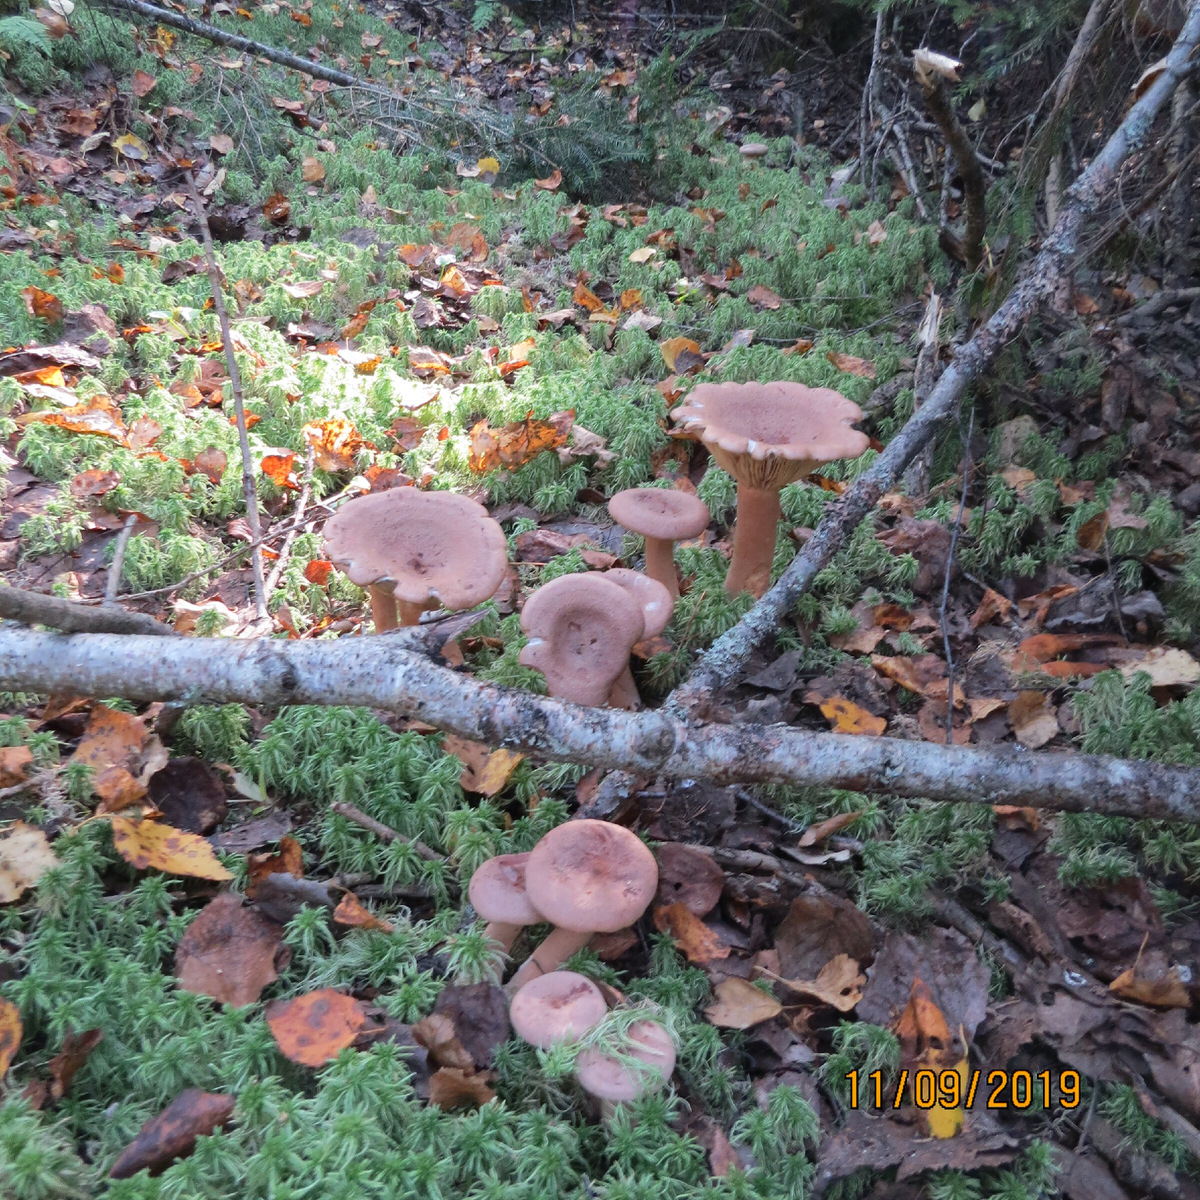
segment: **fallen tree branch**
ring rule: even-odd
[[[989,320],[957,352],[927,400],[866,472],[829,508],[815,532],[778,581],[732,630],[718,638],[699,662],[689,679],[669,697],[663,709],[675,718],[700,710],[716,688],[740,681],[755,650],[764,644],[859,524],[956,407],[966,391],[1027,321],[1040,301],[1059,286],[1079,251],[1079,237],[1085,222],[1104,201],[1125,157],[1144,143],[1159,112],[1188,68],[1188,58],[1200,40],[1200,0],[1192,0],[1183,30],[1165,60],[1163,72],[1132,107],[1102,149],[1068,191],[1066,204],[1035,260],[1024,269],[1006,298]]]
[[[543,760],[564,761],[679,778],[833,787],[984,804],[1003,803],[1146,818],[1200,821],[1200,770],[1077,754],[1036,754],[1017,749],[995,750],[802,731],[783,725],[690,726],[659,711],[637,713],[564,704],[524,691],[497,687],[437,665],[382,638],[358,638],[329,642],[179,638],[168,641],[106,634],[62,635],[0,626],[0,690],[51,692],[216,704],[245,703],[267,708],[292,704],[357,705],[393,710],[490,746],[516,749]]]
[[[17,621],[27,625],[42,625],[72,633],[98,633],[155,636],[175,636],[175,631],[146,614],[128,611],[114,604],[92,607],[53,596],[5,586],[0,588],[0,618]]]

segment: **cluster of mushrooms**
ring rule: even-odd
[[[564,576],[535,590],[523,608],[521,624],[529,639],[520,661],[544,674],[551,696],[580,704],[635,708],[640,704],[629,666],[630,651],[639,641],[659,634],[668,622],[680,588],[674,561],[674,543],[701,536],[709,525],[709,510],[698,498],[683,491],[650,487],[619,491],[608,503],[614,521],[645,538],[645,574],[622,568]],[[779,520],[781,489],[832,460],[859,456],[869,444],[866,435],[851,426],[863,416],[858,406],[835,391],[786,382],[699,384],[671,414],[682,430],[704,442],[715,461],[737,481],[737,518],[725,591],[761,596],[769,585]],[[325,526],[325,555],[370,594],[375,630],[381,632],[418,623],[422,612],[430,608],[468,609],[490,598],[502,582],[507,565],[507,543],[500,525],[474,500],[455,493],[404,487],[361,496],[343,505]]]
[[[487,935],[507,952],[523,927],[548,921],[553,928],[509,981],[511,1026],[520,1038],[542,1049],[579,1041],[607,1015],[609,1006],[599,987],[585,976],[558,968],[598,933],[612,933],[633,925],[644,913],[658,889],[658,866],[651,851],[628,829],[602,821],[579,819],[554,828],[529,853],[498,856],[482,864],[472,875],[467,896],[480,917],[488,922]],[[592,1047],[578,1053],[575,1079],[608,1116],[614,1104],[630,1101],[661,1086],[674,1070],[676,1051],[671,1033],[650,1017],[632,1022],[619,1058]]]

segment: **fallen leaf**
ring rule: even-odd
[[[88,765],[97,776],[110,767],[122,767],[132,771],[151,736],[142,718],[101,704],[93,709],[83,735],[69,761]]]
[[[282,282],[280,285],[285,294],[294,299],[304,299],[317,295],[325,285],[325,281],[319,279],[301,281],[296,283]]]
[[[313,448],[317,467],[328,472],[350,471],[355,468],[358,454],[365,449],[374,449],[373,445],[360,436],[351,422],[342,417],[333,417],[318,423],[305,424],[301,431],[306,443]]]
[[[198,454],[192,464],[194,472],[205,475],[215,485],[219,485],[223,477],[228,461],[226,453],[217,447],[210,445]]]
[[[0,747],[0,788],[12,787],[26,780],[31,773],[33,761],[32,750],[27,746]]]
[[[872,714],[867,710],[844,697],[835,696],[819,701],[820,712],[832,722],[836,732],[874,736],[881,736],[886,728],[886,719]]]
[[[701,354],[700,346],[694,340],[684,337],[677,337],[668,339],[659,344],[660,353],[669,370],[683,372],[686,368],[676,366],[677,362],[681,355],[686,353],[696,358],[700,358]]]
[[[1019,744],[1028,749],[1039,749],[1053,739],[1060,731],[1055,711],[1046,695],[1039,691],[1027,690],[1018,693],[1016,697],[1008,706],[1008,721]]]
[[[486,260],[489,250],[487,242],[479,228],[469,222],[459,222],[454,225],[445,236],[445,244],[459,251],[472,262],[480,263]]]
[[[1116,977],[1109,986],[1111,992],[1126,1000],[1140,1003],[1157,1008],[1189,1008],[1191,1003],[1189,989],[1183,981],[1177,966],[1168,964],[1162,952],[1158,951],[1139,959],[1136,964]]]
[[[232,874],[217,859],[212,847],[206,839],[150,820],[135,820],[117,815],[109,818],[112,828],[114,847],[123,859],[138,869],[157,869],[167,873],[218,881],[231,880]]]
[[[433,1106],[446,1110],[469,1106],[478,1107],[488,1103],[495,1098],[495,1092],[489,1085],[486,1074],[470,1073],[458,1068],[443,1067],[434,1073],[429,1079],[429,1103]]]
[[[690,962],[702,964],[729,957],[731,949],[716,933],[682,903],[675,903],[654,909],[654,925],[660,932],[667,933],[674,939],[676,947]]]
[[[1191,686],[1200,681],[1200,663],[1186,651],[1175,647],[1154,647],[1147,651],[1143,658],[1135,662],[1127,663],[1120,668],[1122,675],[1129,679],[1142,672],[1149,674],[1153,687]]]
[[[649,261],[657,252],[657,248],[652,246],[645,246],[632,251],[628,256],[628,261],[638,264],[643,264]]]
[[[188,926],[176,949],[175,968],[179,987],[185,991],[209,996],[222,1003],[240,1007],[256,1002],[266,987],[278,977],[278,967],[285,965],[291,953],[283,943],[283,928],[251,907],[244,906],[241,897],[235,893],[222,893],[213,898]]]
[[[491,427],[486,419],[479,420],[472,428],[469,437],[468,465],[472,471],[482,474],[497,468],[515,470],[543,452],[566,444],[574,416],[574,410],[559,411],[546,420],[534,419],[531,409],[523,421],[515,421],[498,428]]]
[[[223,134],[211,134],[208,140],[209,148],[216,153],[223,155],[227,155],[232,153],[234,149],[233,139],[229,135]]]
[[[325,168],[321,161],[311,156],[305,156],[302,161],[302,179],[308,183],[321,183],[325,178]]]
[[[33,317],[52,323],[62,321],[64,314],[64,310],[61,300],[52,293],[45,291],[33,286],[28,286],[21,292],[27,311]]]
[[[1098,514],[1082,524],[1076,532],[1076,542],[1082,549],[1094,552],[1098,551],[1104,543],[1105,537],[1109,527],[1109,518],[1107,510]]]
[[[62,1049],[47,1063],[47,1071],[50,1077],[49,1083],[40,1079],[32,1080],[22,1095],[36,1109],[42,1109],[49,1103],[56,1103],[68,1093],[74,1078],[103,1038],[103,1029],[95,1028],[78,1035],[68,1030],[63,1036]],[[4,1071],[0,1070],[0,1079]]]
[[[97,815],[118,812],[143,799],[147,793],[147,786],[123,767],[114,766],[101,771],[93,780],[93,791],[101,802],[96,811]]]
[[[430,1017],[440,1021],[448,1019],[455,1032],[455,1043],[468,1057],[467,1063],[456,1057],[455,1061],[442,1061],[438,1052],[431,1051],[438,1065],[464,1067],[469,1070],[488,1068],[494,1063],[496,1050],[511,1038],[512,1031],[509,1019],[509,998],[502,988],[486,983],[468,985],[450,985],[442,988]]]
[[[279,851],[248,855],[247,864],[248,881],[246,890],[249,897],[254,898],[258,888],[268,876],[276,874],[285,874],[297,879],[303,878],[303,851],[298,839],[286,834],[279,838]]]
[[[130,81],[131,90],[136,98],[143,98],[157,86],[157,78],[138,68],[133,74]]]
[[[749,303],[756,307],[773,311],[781,307],[782,299],[769,287],[760,284],[752,287],[747,291],[745,298]]]
[[[948,694],[948,684],[945,663],[935,655],[926,654],[913,657],[901,656],[872,655],[871,664],[876,671],[897,683],[910,692],[930,698],[945,699]]]
[[[236,1103],[236,1096],[210,1093],[195,1089],[188,1089],[175,1098],[168,1107],[145,1123],[134,1140],[121,1153],[108,1174],[113,1179],[130,1178],[145,1168],[151,1176],[160,1175],[175,1160],[189,1156],[193,1152],[198,1137],[211,1135],[214,1130],[225,1125],[231,1119]]]
[[[375,916],[360,902],[353,892],[345,892],[333,914],[333,920],[337,923],[345,926],[392,932],[395,927],[391,922]]]
[[[293,451],[285,454],[266,454],[261,461],[261,469],[263,474],[278,487],[294,490],[298,490],[298,484],[293,467],[296,455]]]
[[[150,155],[149,148],[141,139],[130,133],[126,133],[115,139],[112,144],[114,149],[124,157],[136,162],[148,162]]]
[[[313,559],[305,567],[303,574],[307,581],[318,586],[326,586],[334,564],[328,560]]]
[[[476,1061],[460,1039],[457,1026],[452,1014],[435,1012],[413,1025],[412,1030],[414,1039],[427,1050],[432,1061],[439,1066],[469,1071],[475,1071]]]
[[[442,746],[445,752],[458,758],[463,765],[460,781],[463,790],[487,796],[494,796],[503,789],[516,766],[522,761],[525,755],[504,749],[492,750],[483,744],[448,733],[443,739]]]
[[[725,875],[712,856],[686,844],[668,842],[659,844],[656,854],[659,865],[659,885],[656,902],[662,906],[681,904],[698,917],[710,912],[718,903],[725,886]]]
[[[850,1012],[862,998],[862,988],[866,980],[857,961],[845,954],[838,954],[825,965],[814,981],[786,979],[779,979],[783,984],[796,993],[813,998],[842,1012]]]
[[[19,426],[36,423],[46,424],[72,432],[107,437],[123,445],[127,444],[126,430],[122,420],[120,411],[110,397],[103,393],[97,393],[84,403],[56,411],[26,412],[14,418]]]
[[[19,1010],[16,1005],[6,999],[0,998],[0,1083],[4,1079],[20,1046],[23,1030]]]
[[[833,834],[844,828],[863,814],[857,810],[845,813],[841,813],[809,827],[800,838],[797,844],[800,848],[807,848],[818,844]]]
[[[829,351],[825,357],[839,370],[860,377],[874,379],[876,375],[873,362],[852,355]]]
[[[562,183],[563,178],[561,170],[556,168],[547,178],[533,180],[536,188],[552,192],[558,190]]]
[[[266,1007],[266,1021],[281,1051],[291,1062],[316,1068],[331,1060],[352,1043],[365,1022],[366,1015],[361,1002],[331,988],[324,988],[287,1001],[273,1001]]]
[[[987,624],[999,619],[1005,619],[1013,610],[1014,606],[1012,602],[991,588],[987,588],[979,605],[969,619],[970,626],[973,630],[978,629],[980,625]]]
[[[867,228],[867,239],[869,244],[873,247],[877,246],[883,243],[887,237],[887,233],[882,223],[879,219],[874,219]]]
[[[281,225],[287,221],[290,215],[290,200],[281,193],[275,192],[262,204],[262,212],[267,221],[276,225]]]
[[[705,1016],[711,1024],[720,1028],[746,1029],[779,1015],[783,1010],[782,1004],[773,996],[743,979],[736,977],[727,977],[715,987],[716,1002],[705,1009]]]

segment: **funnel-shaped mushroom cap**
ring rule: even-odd
[[[617,583],[630,594],[641,607],[644,623],[644,638],[650,638],[662,633],[669,621],[673,611],[674,599],[666,586],[649,576],[627,568],[614,568],[604,572],[603,577]]]
[[[650,488],[630,488],[615,494],[608,503],[609,512],[615,521],[629,530],[652,538],[674,541],[698,537],[708,526],[710,519],[708,507],[697,497],[676,489]]]
[[[598,987],[587,977],[571,971],[555,971],[530,981],[517,991],[511,1002],[510,1019],[514,1031],[523,1039],[533,1045],[545,1049],[558,1043],[576,1041],[603,1018],[607,1011],[607,1005]]]
[[[496,856],[482,863],[472,875],[468,888],[468,899],[480,917],[489,922],[521,926],[539,923],[544,919],[528,899],[525,885],[526,869],[529,853]]]
[[[836,391],[787,382],[700,384],[671,415],[683,428],[696,431],[720,466],[740,482],[756,488],[775,490],[812,472],[819,464],[863,454],[870,442],[865,434],[850,427],[863,416],[859,407]]]
[[[644,635],[644,620],[640,604],[619,585],[596,573],[564,575],[532,592],[521,614],[521,626],[531,639],[518,655],[521,664],[543,672],[552,696],[575,703],[596,706],[605,705],[611,685],[627,667],[631,649]]]
[[[564,929],[580,932],[613,932],[630,926],[641,917],[658,889],[658,868],[652,852],[633,833],[623,827],[603,821],[580,818],[560,825],[544,836],[531,853],[526,870],[526,888],[531,901],[546,921]]]
[[[326,554],[360,587],[385,581],[392,584],[397,600],[412,604],[438,602],[450,609],[467,609],[490,598],[502,582],[507,562],[507,546],[503,530],[482,505],[460,494],[442,491],[424,492],[412,486],[362,496],[345,503],[324,526]]]
[[[622,1049],[623,1055],[636,1061],[631,1062],[607,1056],[596,1049],[584,1050],[577,1059],[576,1076],[581,1086],[594,1097],[611,1102],[633,1101],[647,1091],[656,1090],[672,1075],[677,1057],[673,1039],[665,1027],[653,1020],[635,1022],[629,1029],[628,1042]]]

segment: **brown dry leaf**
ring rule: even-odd
[[[732,949],[721,938],[683,903],[678,902],[656,908],[654,912],[655,927],[661,932],[669,934],[674,940],[677,948],[693,963],[703,964],[728,957]]]
[[[548,177],[534,180],[535,186],[540,189],[553,192],[557,190],[561,186],[563,178],[561,170],[556,168]]]
[[[830,836],[844,828],[863,814],[859,810],[836,815],[809,827],[800,838],[797,844],[800,848],[807,848],[818,844]]]
[[[818,703],[820,710],[825,717],[832,722],[835,730],[841,733],[881,736],[886,728],[886,720],[873,714],[845,697],[835,696],[827,699],[821,699]]]
[[[130,1178],[145,1168],[151,1176],[158,1176],[177,1159],[189,1156],[194,1151],[197,1137],[211,1135],[214,1130],[225,1125],[232,1116],[237,1101],[234,1095],[207,1093],[197,1089],[188,1089],[180,1094],[168,1107],[145,1123],[132,1143],[126,1146],[109,1172],[110,1177],[116,1179]]]
[[[105,494],[113,489],[120,481],[121,477],[117,471],[106,471],[99,468],[92,468],[78,474],[70,482],[70,493],[77,498],[87,498]]]
[[[924,740],[942,744],[946,743],[946,727],[947,705],[945,700],[929,699],[922,706],[917,715],[918,728]],[[969,745],[971,735],[969,724],[961,724],[955,723],[952,728],[951,740],[954,745]]]
[[[232,874],[218,861],[211,845],[206,839],[151,820],[135,820],[117,815],[110,817],[115,850],[136,869],[157,869],[167,873],[218,881],[231,880]]]
[[[494,796],[503,789],[516,766],[522,761],[525,755],[503,749],[493,750],[482,744],[447,733],[443,740],[443,748],[447,753],[459,758],[464,766],[459,781],[464,790],[487,796]]]
[[[296,455],[293,451],[285,454],[266,454],[261,461],[261,472],[273,483],[277,486],[285,489],[298,490],[298,484],[293,467]]]
[[[1189,991],[1175,965],[1169,965],[1161,952],[1156,952],[1138,961],[1134,966],[1120,974],[1109,986],[1111,991],[1123,999],[1144,1004],[1156,1008],[1189,1008],[1191,1003]]]
[[[308,156],[302,159],[302,179],[307,183],[315,184],[324,181],[326,172],[323,165],[316,157]]]
[[[46,871],[58,865],[58,860],[45,833],[35,827],[16,820],[0,837],[0,903],[6,904],[18,899],[30,887],[34,886]]]
[[[232,153],[234,149],[234,143],[232,137],[226,134],[213,134],[208,137],[209,148],[214,152],[223,155],[227,155]]]
[[[325,281],[317,279],[300,281],[295,283],[283,282],[280,285],[285,294],[294,299],[301,299],[310,298],[318,294],[325,285]]]
[[[1046,695],[1038,691],[1021,691],[1008,706],[1008,720],[1019,744],[1029,749],[1041,748],[1054,738],[1060,731],[1055,711]]]
[[[290,953],[282,942],[283,928],[254,909],[243,905],[241,897],[234,893],[222,893],[215,897],[192,921],[177,947],[175,964],[179,987],[185,991],[208,996],[237,1008],[256,1002],[266,987],[278,977],[277,967],[285,965]]]
[[[299,841],[286,833],[279,840],[279,851],[254,854],[249,855],[247,861],[248,882],[246,890],[248,897],[254,898],[257,889],[265,878],[274,874],[286,874],[298,879],[303,878],[303,852]]]
[[[1042,665],[1063,654],[1095,646],[1121,643],[1123,639],[1116,635],[1098,634],[1063,634],[1043,633],[1026,638],[1019,644],[1011,665],[1014,671],[1027,671],[1036,670]]]
[[[68,1093],[74,1078],[103,1038],[103,1029],[95,1028],[78,1035],[68,1031],[64,1035],[61,1050],[48,1063],[49,1082],[41,1079],[31,1080],[22,1094],[34,1109],[40,1110],[50,1103],[56,1103]]]
[[[374,449],[373,445],[360,436],[351,422],[343,418],[335,417],[318,423],[305,424],[301,431],[306,443],[314,449],[316,465],[321,469],[330,472],[353,470],[356,464],[356,456],[364,449]]]
[[[412,1026],[413,1039],[427,1050],[432,1061],[439,1066],[474,1072],[476,1065],[474,1058],[460,1040],[455,1022],[449,1014],[436,1011]]]
[[[995,620],[1007,618],[1014,608],[1013,602],[992,589],[987,588],[979,605],[969,619],[970,626],[973,630],[978,629],[980,625],[990,623]]]
[[[389,933],[395,929],[393,923],[376,916],[363,906],[353,892],[346,892],[333,912],[333,919],[336,923],[346,926],[378,930]]]
[[[27,779],[32,769],[33,757],[31,749],[27,746],[0,747],[0,788],[12,787]]]
[[[816,979],[812,981],[785,979],[779,980],[795,993],[813,998],[842,1012],[850,1012],[861,999],[866,978],[856,960],[843,953],[835,956],[820,971]]]
[[[657,899],[658,905],[667,906],[680,903],[697,916],[702,916],[711,911],[719,901],[726,882],[724,873],[712,857],[693,847],[679,843],[666,842],[659,845],[656,855],[659,863],[659,884]]]
[[[770,288],[760,284],[750,288],[744,298],[755,307],[772,311],[777,310],[781,307],[782,301],[781,297]]]
[[[291,1062],[316,1068],[331,1060],[353,1043],[367,1016],[361,1002],[331,988],[323,988],[288,1001],[273,1001],[267,1006],[265,1017],[280,1050]]]
[[[950,1068],[960,1073],[959,1097],[966,1098],[966,1061],[961,1051],[962,1031],[958,1040],[953,1037],[945,1017],[934,1001],[928,985],[917,975],[913,980],[908,1004],[897,1022],[896,1033],[901,1045],[901,1063],[911,1069],[928,1069],[936,1073]],[[962,1105],[951,1109],[936,1105],[931,1109],[920,1111],[919,1118],[929,1136],[940,1139],[952,1137],[962,1131],[965,1115]]]
[[[157,85],[157,78],[140,69],[134,72],[130,84],[134,96],[140,99],[149,94]]]
[[[659,346],[662,357],[668,369],[673,372],[685,370],[681,367],[677,368],[676,364],[681,354],[686,353],[699,358],[702,352],[698,343],[686,337],[676,337],[662,341]]]
[[[468,462],[470,469],[481,474],[497,468],[515,470],[542,452],[555,449],[566,444],[574,417],[574,409],[556,413],[546,420],[534,419],[531,409],[524,419],[493,429],[485,418],[476,423],[470,432]]]
[[[102,705],[97,705],[92,711],[85,732],[70,760],[90,767],[97,776],[110,767],[132,768],[140,757],[151,735],[142,718]]]
[[[879,219],[874,219],[867,228],[867,237],[869,244],[873,247],[877,246],[883,243],[887,237],[887,233],[882,223]]]
[[[931,653],[914,657],[873,655],[870,662],[876,671],[899,684],[907,690],[929,698],[945,699],[948,694],[948,681],[944,662]]]
[[[743,979],[736,977],[730,977],[721,981],[715,988],[716,1002],[705,1009],[705,1016],[711,1024],[721,1028],[746,1029],[779,1015],[783,1009],[782,1004],[773,996]]]
[[[459,222],[454,225],[445,236],[445,244],[458,250],[470,261],[478,263],[486,260],[489,250],[487,242],[479,228],[469,222]]]
[[[1104,543],[1109,526],[1109,514],[1105,511],[1098,514],[1082,524],[1076,532],[1076,542],[1082,549],[1093,552],[1098,551]]]
[[[876,375],[873,362],[847,354],[830,351],[825,357],[839,370],[860,377],[874,379]]]
[[[23,1030],[19,1010],[16,1005],[6,999],[0,998],[0,1083],[4,1079],[20,1046]]]
[[[63,320],[64,312],[61,300],[55,295],[32,286],[24,288],[21,294],[24,300],[27,311],[33,317],[50,322],[57,322]]]
[[[110,397],[99,392],[85,403],[56,411],[30,412],[19,415],[15,420],[19,426],[35,423],[46,424],[72,432],[107,437],[123,445],[127,445],[126,432],[120,411]]]
[[[1153,687],[1191,686],[1200,681],[1200,663],[1186,651],[1175,647],[1153,647],[1140,660],[1123,665],[1120,670],[1128,680],[1141,671],[1149,675]]]
[[[581,282],[576,284],[572,298],[574,303],[582,307],[590,313],[605,311],[606,306],[586,285]]]
[[[290,215],[290,200],[281,193],[275,192],[262,204],[262,212],[267,221],[276,225],[280,225],[286,222]]]
[[[217,447],[210,445],[200,452],[193,461],[194,472],[205,475],[215,485],[219,485],[223,477],[227,464],[227,456],[225,452]]]
[[[123,767],[112,766],[102,771],[93,779],[93,791],[99,797],[101,802],[96,810],[96,815],[120,811],[143,799],[147,792],[147,786]]]
[[[443,1067],[434,1073],[429,1079],[429,1103],[433,1106],[446,1110],[469,1106],[478,1107],[488,1103],[495,1098],[495,1091],[489,1086],[487,1073],[471,1073],[458,1068]]]

